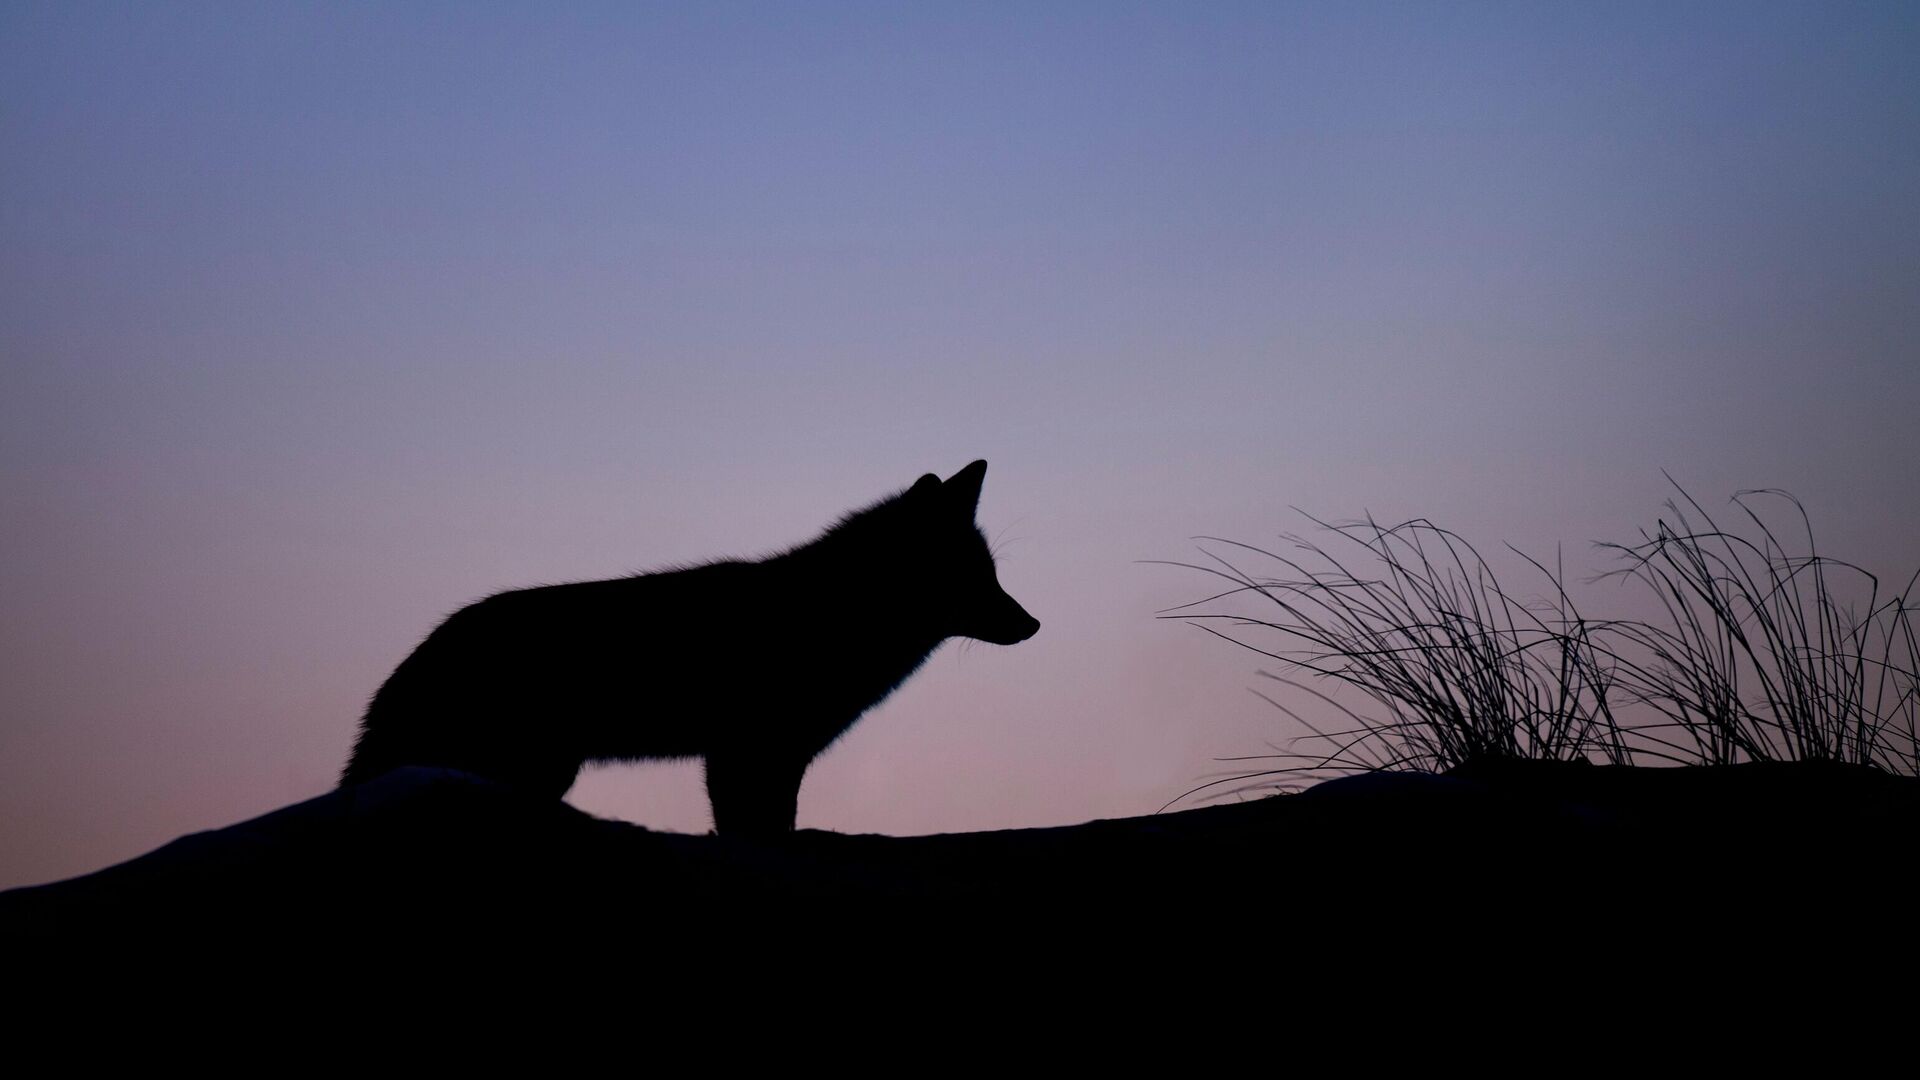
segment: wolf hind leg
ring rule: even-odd
[[[760,750],[756,752],[722,751],[707,755],[705,765],[706,784],[717,833],[730,837],[779,835],[792,831],[796,820],[797,795],[811,756]]]

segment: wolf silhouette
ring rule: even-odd
[[[809,763],[914,672],[943,641],[958,636],[1008,646],[1033,636],[1040,624],[999,586],[993,556],[974,518],[987,463],[976,460],[945,481],[929,473],[903,491],[845,516],[812,542],[761,560],[728,560],[610,580],[503,591],[460,610],[440,624],[382,684],[367,710],[341,784],[359,783],[404,765],[449,766],[557,798],[565,794],[586,762],[702,757],[716,830],[724,834],[770,834],[793,829],[798,790]]]

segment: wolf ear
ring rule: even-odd
[[[906,492],[907,497],[916,498],[926,497],[933,494],[941,488],[941,481],[937,475],[930,473],[922,475]]]
[[[942,491],[952,507],[964,510],[970,520],[976,511],[988,462],[977,459],[946,480]]]

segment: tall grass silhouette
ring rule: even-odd
[[[1320,725],[1274,694],[1254,690],[1306,732],[1272,754],[1229,759],[1241,769],[1188,792],[1288,788],[1333,775],[1378,770],[1442,771],[1483,759],[1585,761],[1613,764],[1730,764],[1743,761],[1840,760],[1912,776],[1920,771],[1920,651],[1909,602],[1918,573],[1897,596],[1882,597],[1877,579],[1856,565],[1818,555],[1804,507],[1783,492],[1741,492],[1733,501],[1752,537],[1721,526],[1675,482],[1680,497],[1636,544],[1600,543],[1621,562],[1597,577],[1641,585],[1657,598],[1661,618],[1596,620],[1581,612],[1567,591],[1565,573],[1508,546],[1544,587],[1524,596],[1509,589],[1471,542],[1422,518],[1387,526],[1372,519],[1333,525],[1307,514],[1321,538],[1287,534],[1282,551],[1215,537],[1196,538],[1206,562],[1166,563],[1217,577],[1227,586],[1202,599],[1160,612],[1284,665],[1258,674],[1314,698],[1338,720]],[[1805,551],[1792,550],[1753,502],[1762,496],[1782,499],[1798,513]],[[1342,687],[1359,692],[1362,703],[1336,697]]]
[[[1660,599],[1666,622],[1625,622],[1615,626],[1619,652],[1635,660],[1623,668],[1623,688],[1659,715],[1659,736],[1703,762],[1817,760],[1862,764],[1905,775],[1920,773],[1920,643],[1916,639],[1911,600],[1919,572],[1894,596],[1884,597],[1876,575],[1854,564],[1819,554],[1810,521],[1800,501],[1777,489],[1741,492],[1732,499],[1749,535],[1724,528],[1681,488],[1680,500],[1666,503],[1668,514],[1636,544],[1608,544],[1627,564],[1611,573],[1642,582]],[[1755,503],[1766,498],[1791,506],[1805,550],[1791,549]]]
[[[1546,600],[1518,600],[1469,541],[1422,518],[1387,527],[1371,519],[1337,526],[1309,517],[1330,537],[1326,543],[1290,534],[1291,554],[1218,538],[1199,538],[1210,564],[1171,563],[1220,577],[1231,587],[1159,615],[1189,621],[1210,633],[1287,666],[1260,675],[1316,697],[1345,721],[1325,729],[1271,695],[1254,691],[1309,731],[1302,748],[1252,760],[1272,760],[1275,767],[1211,782],[1284,787],[1336,773],[1391,769],[1439,771],[1480,757],[1627,762],[1631,754],[1614,711],[1614,662],[1595,636],[1606,628],[1583,617],[1561,585],[1561,573],[1529,559],[1551,588]],[[1374,708],[1355,709],[1313,684],[1328,681],[1358,690]]]

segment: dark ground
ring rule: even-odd
[[[1576,1048],[1621,1045],[1623,1023],[1682,1031],[1715,1054],[1757,1050],[1786,1030],[1904,1042],[1912,1022],[1920,782],[1847,766],[1809,764],[1670,769],[1490,762],[1444,775],[1378,774],[1325,783],[1298,795],[1068,827],[902,838],[805,831],[770,844],[653,832],[446,770],[406,769],[227,828],[188,836],[140,858],[70,881],[0,893],[6,984],[39,1015],[141,1017],[164,1043],[211,1038],[248,1063],[298,1061],[310,1047],[488,1064],[494,1043],[516,1046],[514,1064],[551,1072],[575,1042],[630,1041],[633,1061],[713,1071],[717,1052],[789,1071],[805,1048],[821,1067],[913,1072],[954,1055],[1058,1054],[1035,1068],[1190,1068],[1219,1052],[1267,1063],[1303,1053],[1346,1063],[1383,1053],[1429,1059],[1432,1045]],[[93,1050],[152,1064],[156,1046],[115,1035]]]
[[[308,917],[357,934],[436,933],[457,925],[528,925],[547,918],[574,932],[656,918],[687,924],[751,913],[756,925],[870,910],[877,925],[917,912],[965,910],[971,919],[1020,923],[1049,914],[1090,924],[1129,921],[1160,912],[1253,908],[1276,917],[1335,915],[1345,910],[1474,911],[1489,903],[1520,917],[1565,918],[1566,902],[1685,906],[1697,902],[1755,915],[1818,882],[1822,908],[1917,897],[1906,882],[1920,819],[1920,782],[1847,765],[1802,764],[1660,769],[1488,761],[1441,775],[1390,772],[1332,781],[1294,795],[1076,826],[901,838],[804,830],[776,843],[665,833],[588,816],[558,801],[529,798],[469,774],[409,768],[226,828],[187,836],[147,855],[77,879],[0,894],[0,916],[12,930],[48,934],[162,924],[212,935]]]

